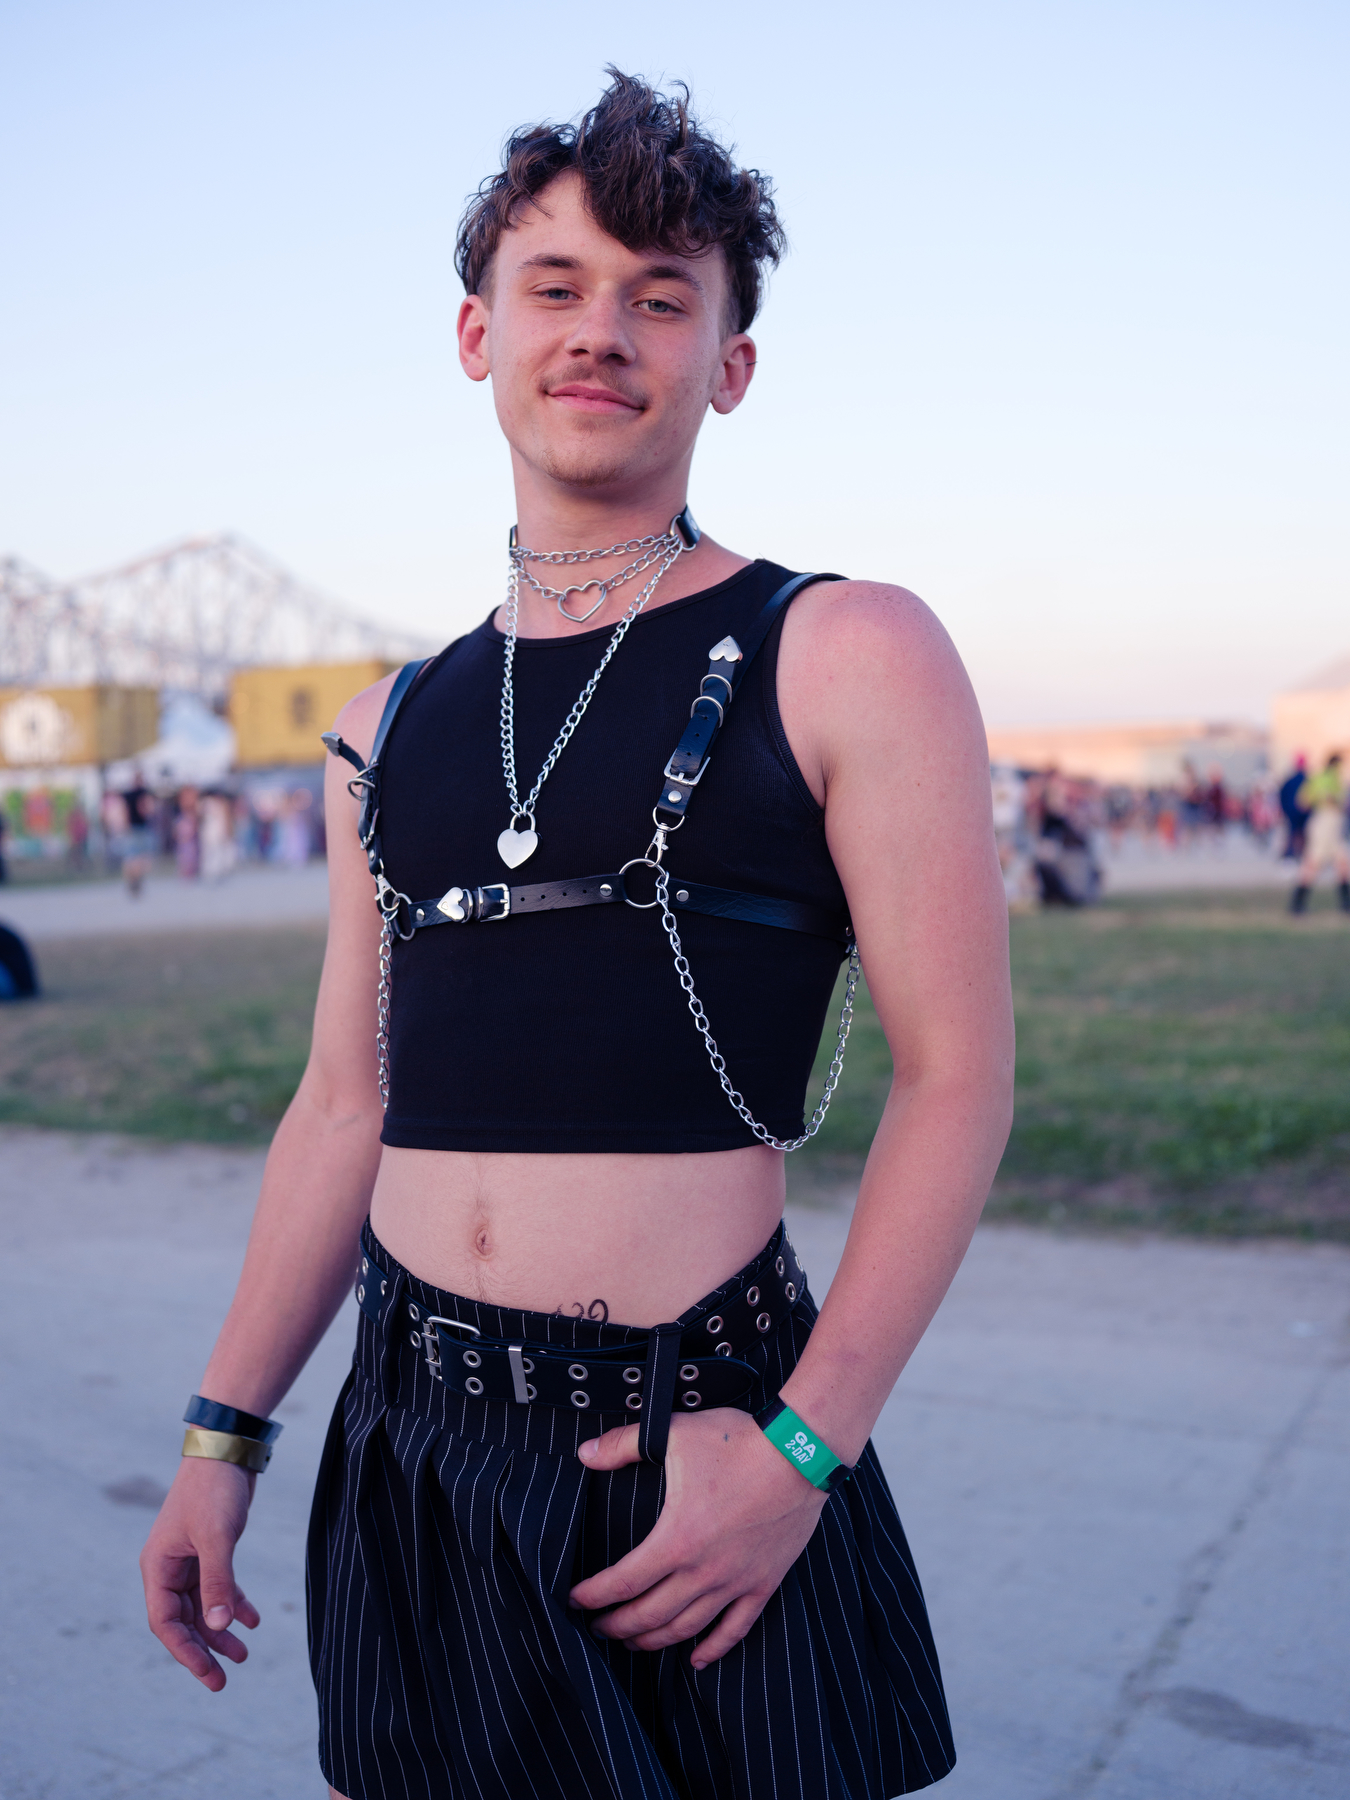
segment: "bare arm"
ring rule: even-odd
[[[371,878],[355,836],[355,803],[346,790],[347,764],[330,758],[325,793],[329,846],[330,921],[307,1069],[271,1145],[238,1288],[200,1385],[205,1397],[266,1416],[287,1392],[339,1309],[355,1273],[358,1239],[378,1168],[381,1119],[374,1053],[379,928]],[[232,1465],[187,1457],[182,1463],[140,1559],[151,1627],[175,1657],[213,1691],[226,1679],[211,1650],[239,1662],[247,1652],[227,1628],[234,1621],[254,1627],[259,1617],[233,1580],[232,1550],[245,1525],[255,1477]],[[337,726],[357,750],[368,751],[389,681],[368,690],[344,709]]]
[[[947,636],[923,604],[901,590],[853,582],[809,590],[787,621],[780,658],[779,693],[786,728],[808,779],[825,803],[828,840],[849,900],[868,983],[894,1058],[894,1083],[868,1159],[844,1256],[805,1353],[782,1395],[848,1463],[857,1459],[895,1381],[930,1321],[964,1255],[1001,1155],[1010,1124],[1013,1041],[1005,901],[994,848],[985,738],[969,683]],[[722,1616],[693,1654],[696,1667],[718,1658],[743,1637],[814,1530],[824,1500],[742,1414],[722,1411],[672,1421],[666,1508],[649,1538],[614,1567],[578,1585],[573,1598],[586,1608],[613,1608],[595,1628],[646,1650],[682,1641]],[[625,1427],[582,1449],[592,1467],[616,1467],[636,1456],[636,1427]]]

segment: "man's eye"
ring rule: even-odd
[[[653,313],[673,313],[676,309],[671,303],[665,300],[656,298],[651,298],[638,303],[643,307],[650,309]]]
[[[544,289],[541,296],[551,299],[566,299],[571,298],[573,292],[570,288],[562,287]]]

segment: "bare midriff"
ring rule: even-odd
[[[384,1149],[371,1204],[371,1229],[409,1271],[437,1287],[492,1304],[550,1313],[559,1311],[645,1327],[673,1319],[751,1260],[769,1239],[783,1211],[785,1178],[782,1153],[756,1146],[721,1152],[678,1154],[517,1154]]]

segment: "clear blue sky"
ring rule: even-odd
[[[992,4],[574,6],[232,0],[230,5],[0,0],[0,548],[73,576],[192,532],[233,527],[351,604],[447,638],[484,615],[499,594],[513,505],[487,393],[462,378],[454,354],[453,230],[462,203],[517,122],[576,114],[598,94],[603,63],[689,80],[698,109],[775,179],[793,244],[757,330],[762,360],[746,407],[706,427],[691,494],[695,513],[720,539],[752,555],[906,583],[927,597],[957,638],[991,722],[1263,714],[1272,690],[1350,648],[1346,527],[1350,233],[1345,215],[1350,9],[1330,3]]]

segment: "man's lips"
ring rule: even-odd
[[[639,412],[643,410],[640,403],[632,400],[610,388],[586,384],[572,383],[550,390],[549,397],[573,410],[601,414],[613,414],[625,412]]]

